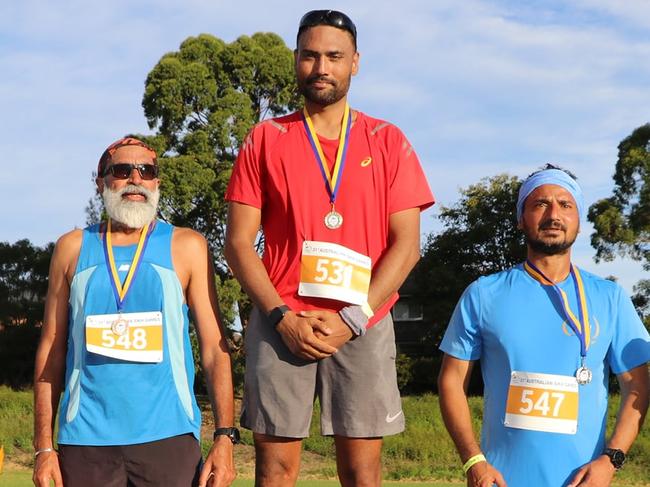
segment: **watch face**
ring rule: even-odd
[[[605,449],[605,453],[610,459],[612,464],[616,469],[620,469],[623,465],[625,461],[625,455],[622,450],[616,449]]]
[[[238,429],[234,428],[233,428],[230,435],[229,436],[233,444],[239,444],[240,442],[240,434]]]
[[[613,453],[612,457],[612,461],[617,468],[620,468],[623,464],[625,460],[625,456],[622,451],[618,450]]]

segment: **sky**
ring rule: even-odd
[[[618,143],[637,127],[650,121],[650,3],[646,0],[501,1],[495,0],[421,0],[340,2],[238,0],[61,1],[0,2],[0,154],[0,241],[13,242],[24,237],[41,246],[71,229],[85,226],[85,207],[94,190],[91,175],[100,154],[109,143],[127,133],[150,133],[141,106],[145,78],[164,53],[176,50],[185,38],[208,32],[228,42],[259,31],[278,33],[292,49],[299,19],[308,9],[331,8],[345,11],[357,23],[361,71],[353,81],[349,99],[352,107],[399,125],[417,151],[439,205],[422,215],[422,230],[426,233],[439,229],[436,207],[454,205],[461,189],[500,172],[523,177],[550,161],[574,171],[582,185],[588,205],[611,195]],[[649,277],[638,261],[622,260],[597,265],[589,241],[592,227],[585,220],[572,255],[577,265],[603,276],[614,275],[629,293],[639,279]]]

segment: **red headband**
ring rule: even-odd
[[[103,153],[99,160],[98,164],[97,173],[98,177],[102,177],[106,166],[110,162],[113,155],[119,147],[130,146],[138,146],[143,148],[152,153],[154,164],[157,164],[157,156],[155,150],[140,140],[132,137],[124,137],[109,145]]]

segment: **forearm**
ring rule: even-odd
[[[48,341],[42,340],[37,351],[35,364],[34,385],[34,436],[33,443],[36,450],[53,447],[53,433],[56,414],[63,385],[63,370],[64,358],[59,351],[58,354]]]
[[[271,282],[265,267],[252,246],[245,244],[230,243],[232,244],[227,244],[225,253],[228,264],[236,278],[246,293],[257,306],[266,314],[279,305],[284,303]]]
[[[368,303],[373,310],[375,310],[382,306],[401,286],[420,257],[418,246],[411,243],[413,242],[397,242],[390,246],[377,264],[373,269],[372,276],[369,288]]]
[[[462,388],[455,385],[448,384],[439,390],[440,395],[439,397],[442,416],[446,427],[452,439],[463,463],[468,459],[481,451],[472,428],[472,423],[470,410],[466,395]]]
[[[637,436],[643,424],[650,399],[648,380],[648,369],[646,364],[629,372],[634,379],[621,383],[621,401],[617,415],[617,419],[613,433],[608,443],[608,447],[613,448],[620,449],[627,452]]]
[[[202,365],[206,378],[206,383],[213,413],[214,419],[215,427],[230,427],[234,425],[234,404],[232,374],[230,355],[222,348],[228,345],[224,343],[220,343],[219,351],[211,355],[203,357],[202,361]]]

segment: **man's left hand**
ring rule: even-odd
[[[227,487],[232,483],[236,476],[233,456],[233,445],[230,439],[226,436],[218,436],[208,454],[204,463],[199,479],[198,487]]]
[[[589,463],[583,466],[574,477],[571,482],[567,487],[605,487],[610,486],[615,472],[616,471],[609,458],[605,455],[601,455],[601,456]]]
[[[323,322],[325,326],[331,330],[330,334],[324,335],[317,331],[315,331],[316,336],[323,341],[332,346],[339,349],[354,336],[352,331],[348,325],[343,321],[338,313],[322,310],[312,310],[310,311],[300,311],[299,316],[315,318]]]

